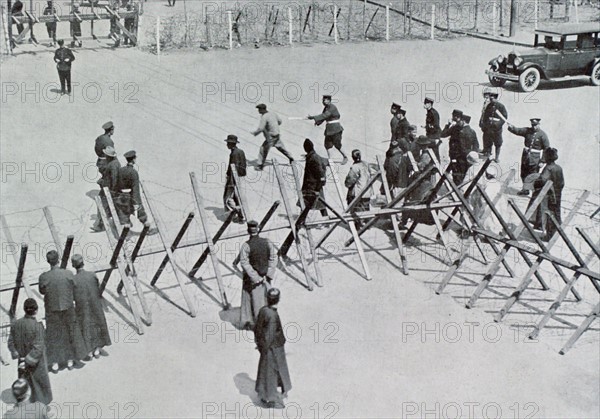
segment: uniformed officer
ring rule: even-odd
[[[120,223],[132,227],[130,216],[136,213],[139,221],[146,227],[151,227],[142,202],[139,177],[138,173],[134,167],[137,156],[135,151],[132,150],[125,153],[124,156],[127,160],[127,164],[118,170],[118,178],[116,190],[117,197],[115,204]],[[158,231],[154,228],[148,231],[148,234],[154,234]]]
[[[223,197],[223,201],[225,209],[228,212],[234,211],[236,214],[233,221],[238,223],[242,223],[245,221],[243,212],[241,208],[239,199],[235,191],[235,180],[230,166],[234,163],[239,177],[246,177],[247,164],[244,151],[238,148],[237,145],[239,141],[237,136],[231,134],[227,136],[225,141],[230,152],[226,175],[227,177]]]
[[[240,261],[243,272],[243,280],[240,324],[242,328],[252,330],[254,328],[258,314],[261,308],[266,305],[266,294],[268,290],[276,272],[277,262],[277,252],[274,245],[270,240],[259,236],[258,222],[252,220],[247,223],[248,231],[250,236],[249,240],[242,245],[240,251]]]
[[[136,21],[135,16],[129,16],[124,19],[124,26],[127,31],[135,35],[136,29]],[[139,11],[139,6],[130,1],[127,3],[126,10],[129,11]],[[124,45],[130,45],[128,44],[134,45],[133,41],[129,37],[125,35],[124,38]]]
[[[546,209],[552,214],[559,224],[562,222],[561,213],[561,207],[562,193],[565,183],[562,167],[555,162],[558,158],[558,153],[556,148],[549,147],[544,150],[544,159],[546,163],[538,179],[534,182],[534,186],[537,190],[541,189],[548,180],[552,181],[552,192],[546,196],[547,203]],[[549,241],[556,232],[554,225],[546,216],[541,217],[542,226],[545,230],[545,234],[541,240]],[[532,202],[535,198],[535,192],[531,198]]]
[[[102,125],[104,133],[96,138],[94,149],[97,156],[96,165],[101,176],[101,177],[97,182],[100,187],[100,192],[99,196],[103,200],[104,208],[108,210],[108,204],[104,195],[103,187],[106,186],[106,180],[104,174],[108,162],[104,150],[108,147],[114,148],[114,143],[111,137],[112,137],[115,128],[112,121],[109,121]],[[91,229],[95,232],[99,232],[104,231],[104,227],[99,209],[98,210],[97,217],[95,222]]]
[[[71,94],[71,65],[75,58],[72,51],[68,48],[64,46],[64,40],[60,39],[58,42],[59,48],[55,52],[54,57],[54,61],[57,65],[58,74],[61,86],[61,94]]]
[[[71,45],[72,48],[76,46],[82,47],[82,42],[79,38],[82,36],[81,27],[81,23],[76,15],[78,15],[81,13],[79,7],[80,7],[79,3],[73,3],[73,9],[70,18],[70,33],[72,38]]]
[[[477,138],[477,134],[469,124],[471,120],[471,116],[467,115],[463,113],[461,119],[462,125],[460,134],[461,138],[462,145],[464,149],[464,152],[468,153],[472,151],[479,153],[479,142]]]
[[[524,147],[521,159],[521,178],[524,184],[527,176],[533,173],[537,173],[539,169],[539,165],[544,162],[543,155],[544,151],[551,146],[547,135],[540,127],[541,118],[530,118],[531,127],[526,127],[518,128],[511,124],[508,124],[508,131],[524,138]],[[527,196],[530,191],[523,188],[517,195]]]
[[[331,103],[332,97],[331,95],[323,95],[322,102],[324,106],[323,110],[321,114],[307,117],[310,120],[315,120],[315,125],[320,126],[324,121],[326,124],[324,145],[330,158],[330,148],[335,147],[343,157],[342,164],[343,165],[347,163],[348,159],[342,148],[342,136],[343,128],[339,122],[340,114],[336,106]]]
[[[391,135],[390,142],[396,139],[396,133],[397,127],[400,121],[400,119],[398,116],[398,112],[402,109],[401,105],[397,104],[398,103],[393,102],[390,109],[391,114],[393,115],[390,121],[390,125]]]
[[[439,148],[439,144],[441,144],[441,134],[440,117],[438,111],[433,107],[434,101],[431,97],[425,97],[424,102],[424,107],[426,111],[425,125],[423,127],[426,131],[426,136],[434,141],[431,143],[430,147],[434,152],[438,161],[440,160]]]
[[[116,150],[111,146],[107,146],[103,151],[106,158],[106,165],[103,172],[103,187],[107,187],[111,193],[114,200],[119,194],[118,185],[119,172],[121,165],[117,157]]]
[[[46,24],[47,31],[50,38],[51,42],[50,46],[54,46],[56,42],[56,35],[57,21],[47,21]],[[48,0],[47,5],[44,10],[43,13],[44,16],[52,16],[58,13],[53,5],[53,0]]]
[[[496,114],[497,110],[507,120],[508,114],[504,105],[497,100],[498,96],[498,92],[489,88],[485,88],[483,93],[484,101],[482,112],[479,125],[483,133],[483,152],[488,158],[491,154],[493,145],[495,148],[495,162],[499,162],[500,151],[503,143],[502,130],[505,121]]]
[[[461,138],[461,131],[463,127],[463,112],[455,109],[452,113],[452,119],[448,121],[441,133],[441,137],[445,138],[449,136],[449,153],[450,163],[447,169],[452,172],[454,182],[458,184],[462,182],[468,168],[468,164],[466,158],[467,152],[465,152],[463,145],[463,138]]]
[[[307,138],[303,143],[303,147],[306,153],[306,160],[303,181],[301,189],[305,205],[313,210],[319,210],[323,216],[327,216],[327,211],[325,205],[318,198],[324,199],[324,194],[323,189],[326,183],[326,160],[319,156],[314,149],[314,146],[311,140]]]
[[[396,127],[395,138],[399,140],[403,138],[410,142],[409,139],[409,134],[412,128],[410,123],[406,117],[406,110],[402,109],[399,109],[397,114],[399,121]],[[415,129],[416,131],[416,126]]]

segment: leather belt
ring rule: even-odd
[[[524,147],[524,150],[528,152],[542,153],[543,150],[539,149],[534,149],[526,147]]]
[[[337,120],[327,121],[326,120],[326,124],[337,123],[339,123],[339,119],[335,119]]]
[[[99,155],[98,159],[105,160],[106,160],[106,157],[100,157]]]
[[[121,192],[124,193],[131,193],[132,191],[132,189],[121,189]]]

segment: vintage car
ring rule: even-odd
[[[528,92],[536,90],[542,78],[548,80],[558,78],[576,76],[589,76],[593,85],[600,85],[600,22],[582,24],[565,24],[554,26],[550,26],[536,30],[533,48],[525,49],[517,52],[513,51],[506,55],[500,55],[489,62],[490,67],[486,72],[492,85],[498,87],[503,86],[507,80],[517,82],[522,90]]]

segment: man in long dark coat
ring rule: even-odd
[[[284,396],[292,387],[287,364],[284,346],[286,341],[277,308],[280,297],[280,290],[273,288],[267,292],[267,305],[260,310],[255,329],[255,342],[260,353],[260,357],[255,390],[263,403],[268,407],[283,407],[278,391],[280,386]]]
[[[390,109],[391,114],[393,115],[390,121],[390,126],[391,136],[390,141],[394,140],[396,138],[398,125],[400,122],[399,112],[402,108],[401,105],[397,104],[398,103],[393,102]]]
[[[306,161],[302,187],[301,188],[305,206],[315,210],[319,210],[323,216],[327,216],[327,210],[318,197],[324,198],[323,188],[326,183],[326,165],[323,158],[318,155],[314,149],[314,145],[311,140],[307,138],[304,142],[303,147],[306,153]]]
[[[59,267],[59,254],[54,250],[47,252],[47,260],[52,269],[39,276],[39,290],[44,296],[48,342],[48,360],[52,367],[53,372],[58,372],[59,364],[66,363],[69,370],[73,369],[75,361],[83,359],[86,355],[85,345],[77,321],[74,305],[74,277],[71,272]]]
[[[71,259],[72,265],[76,270],[76,274],[74,278],[75,287],[74,291],[75,309],[82,335],[87,348],[89,357],[99,358],[101,354],[108,355],[102,348],[111,345],[111,341],[102,304],[99,288],[99,281],[95,273],[85,270],[83,257],[79,254],[74,254]]]
[[[456,184],[460,184],[462,181],[468,169],[468,164],[466,158],[467,152],[465,152],[463,145],[463,138],[461,138],[461,132],[463,125],[463,119],[462,121],[463,112],[459,110],[454,110],[452,113],[452,120],[448,122],[442,131],[441,136],[442,138],[449,137],[449,153],[450,163],[448,169],[452,172],[453,180]]]
[[[56,42],[56,35],[57,21],[48,21],[46,23],[47,33],[51,40],[50,46],[54,46]],[[57,13],[56,9],[53,4],[53,0],[48,0],[47,5],[43,11],[43,16],[53,16]]]
[[[479,152],[479,142],[475,130],[469,125],[472,117],[463,113],[461,120],[461,126],[460,135],[463,151],[467,154],[472,151]]]
[[[424,107],[426,111],[425,125],[423,127],[425,128],[427,137],[433,140],[430,146],[433,150],[438,162],[440,161],[439,147],[441,135],[440,117],[438,111],[433,107],[434,101],[431,97],[425,97],[424,102]]]
[[[331,103],[332,99],[331,95],[323,95],[322,103],[324,107],[321,114],[307,117],[310,120],[315,120],[315,125],[319,126],[324,122],[326,123],[324,145],[329,157],[331,158],[330,152],[331,148],[335,147],[339,151],[343,158],[342,165],[347,163],[348,159],[342,148],[342,136],[343,128],[339,122],[340,114],[336,106]]]
[[[39,401],[31,401],[27,396],[30,387],[26,379],[20,378],[12,384],[12,393],[17,402],[12,408],[4,413],[2,417],[4,419],[49,419],[48,410],[49,412],[49,407]]]
[[[508,131],[516,135],[524,138],[524,147],[521,159],[521,178],[524,184],[526,179],[530,174],[538,172],[540,163],[544,163],[543,155],[545,150],[551,146],[547,135],[540,127],[541,118],[530,118],[531,127],[524,127],[518,128],[511,124],[508,124]],[[526,196],[529,194],[529,190],[523,189],[516,195]]]
[[[229,212],[234,211],[236,215],[233,221],[238,223],[242,223],[245,221],[240,202],[235,191],[235,181],[231,167],[232,163],[236,167],[237,173],[239,177],[246,177],[247,164],[244,151],[238,148],[237,145],[239,142],[238,137],[234,135],[228,135],[225,141],[230,152],[229,160],[226,173],[226,181],[223,199],[225,210]]]
[[[38,309],[38,305],[35,299],[29,298],[24,301],[25,316],[14,323],[11,328],[8,343],[8,347],[13,359],[19,359],[19,378],[25,378],[31,388],[30,402],[40,402],[47,405],[53,400],[46,359],[45,330],[43,324],[35,319]]]
[[[273,244],[266,238],[259,237],[258,223],[255,221],[249,221],[247,225],[250,239],[241,246],[240,253],[240,261],[243,272],[243,284],[241,302],[241,308],[240,325],[245,329],[250,330],[254,329],[259,312],[262,307],[266,305],[266,294],[271,282],[275,275],[277,263],[277,252]]]
[[[59,75],[59,79],[61,86],[61,94],[71,94],[71,71],[72,63],[75,59],[73,52],[68,48],[64,46],[64,40],[60,39],[58,42],[59,48],[55,52],[53,59],[57,66],[57,70]]]
[[[561,213],[561,209],[562,191],[565,184],[563,172],[562,168],[556,162],[558,155],[557,149],[550,147],[545,150],[543,158],[547,162],[538,179],[534,181],[534,189],[528,208],[534,200],[541,189],[548,180],[554,182],[551,189],[540,206],[534,219],[534,224],[538,229],[545,230],[545,234],[542,236],[542,240],[549,241],[556,232],[554,225],[546,214],[547,211],[552,214],[559,224],[562,222]]]

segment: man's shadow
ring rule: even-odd
[[[213,213],[218,220],[222,222],[225,222],[228,217],[229,213],[228,211],[221,207],[206,207],[205,209],[213,212]]]
[[[95,190],[91,190],[87,191],[85,195],[91,199],[94,203],[95,205],[95,199],[99,194],[100,191],[96,189]],[[97,213],[92,213],[90,217],[92,220],[96,220],[98,217]]]
[[[256,406],[260,407],[264,407],[258,395],[255,390],[255,380],[251,379],[247,373],[239,373],[234,376],[234,382],[240,394],[249,397],[252,403]]]
[[[12,388],[7,388],[9,389],[6,389],[0,394],[0,398],[4,403],[9,405],[17,403],[17,402],[12,392]]]

